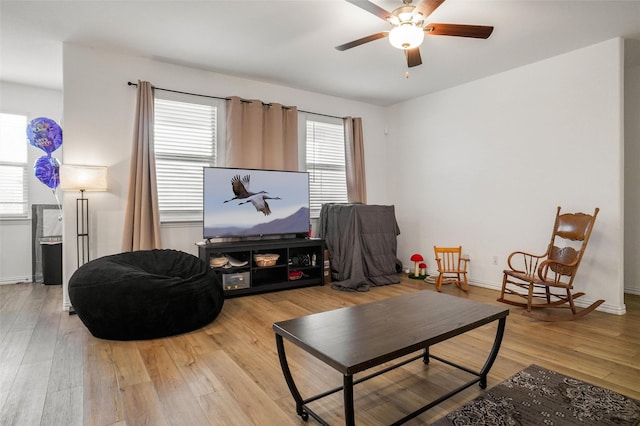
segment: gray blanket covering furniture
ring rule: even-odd
[[[324,240],[331,257],[331,266],[333,287],[341,290],[368,291],[370,287],[391,284],[400,282],[401,263],[397,258],[397,236],[400,232],[396,219],[394,206],[328,203],[323,205],[321,210],[318,236]]]

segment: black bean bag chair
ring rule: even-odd
[[[213,321],[221,311],[224,301],[222,287],[216,275],[203,260],[190,254],[174,250],[147,250],[122,253],[103,257],[82,265],[70,278],[68,287],[70,302],[80,319],[95,337],[112,340],[138,340],[165,337],[195,330]]]

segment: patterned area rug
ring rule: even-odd
[[[432,426],[463,425],[552,425],[556,426],[575,425],[640,425],[640,402],[610,390],[589,384],[563,375],[554,371],[531,365],[463,406],[435,422]]]

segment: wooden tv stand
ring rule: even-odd
[[[323,264],[324,240],[320,239],[293,238],[282,239],[211,243],[199,247],[199,257],[210,265],[210,259],[226,254],[237,260],[248,262],[243,266],[219,267],[214,269],[223,285],[225,297],[229,297],[310,286],[323,284]],[[260,267],[254,262],[254,254],[275,253],[281,255],[275,265]],[[290,279],[290,273],[297,274],[302,273],[302,277],[297,279]],[[315,254],[315,264],[312,263]]]

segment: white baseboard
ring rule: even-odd
[[[22,283],[27,282],[31,282],[31,277],[21,277],[15,276],[17,277],[4,277],[0,278],[0,285],[11,284]]]

